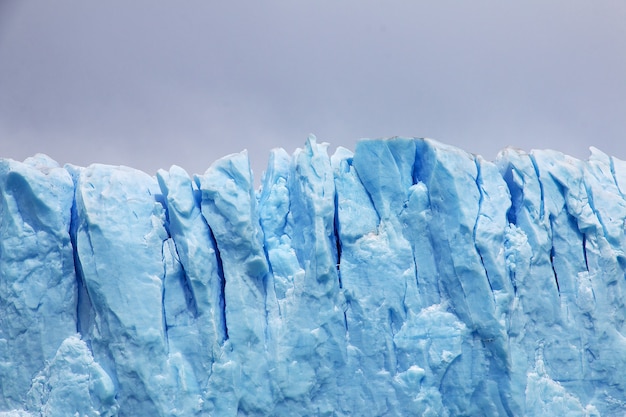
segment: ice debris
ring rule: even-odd
[[[362,140],[353,152],[340,147],[330,158],[326,146],[311,138],[292,155],[274,149],[260,189],[256,192],[246,152],[217,160],[204,174],[191,177],[177,165],[152,177],[130,168],[100,165],[60,167],[44,154],[19,162],[0,159],[0,416],[325,416],[390,415],[459,416],[616,415],[626,410],[626,163],[594,149],[586,163],[553,151],[502,150],[495,163],[429,139]]]

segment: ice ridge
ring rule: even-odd
[[[503,150],[493,162],[430,139],[397,138],[359,141],[354,153],[341,147],[331,156],[312,136],[292,156],[281,149],[273,150],[260,189],[256,191],[246,151],[217,160],[203,175],[190,176],[180,166],[158,171],[155,177],[130,168],[101,165],[62,167],[43,154],[21,161],[0,159],[0,416],[408,416],[457,416],[622,415],[626,410],[626,163],[592,148],[589,160],[581,161],[554,151]]]

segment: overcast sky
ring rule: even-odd
[[[45,1],[0,0],[0,156],[21,160],[40,151],[59,161],[85,165],[95,162],[129,165],[151,173],[176,163],[192,173],[203,173],[216,158],[248,148],[257,179],[265,168],[270,148],[283,147],[290,152],[302,145],[310,132],[331,145],[331,151],[339,145],[354,149],[357,138],[400,136],[431,137],[494,160],[498,150],[508,145],[525,149],[554,148],[584,159],[591,145],[626,160],[626,1],[604,1],[370,1],[366,0],[264,1],[187,1],[182,2],[57,0]]]

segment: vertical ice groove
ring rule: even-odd
[[[234,409],[243,414],[269,414],[272,398],[270,393],[273,382],[269,379],[271,346],[268,329],[268,293],[272,291],[270,273],[263,247],[263,234],[259,221],[248,156],[246,151],[230,155],[214,162],[204,175],[196,177],[202,194],[201,213],[209,225],[216,242],[216,250],[219,254],[225,279],[224,292],[224,309],[228,326],[228,338],[218,362],[213,367],[213,372],[209,381],[207,405],[215,415],[231,415]]]
[[[220,279],[220,291],[219,295],[220,307],[220,314],[222,319],[223,327],[223,337],[222,344],[229,339],[228,325],[226,311],[226,303],[225,290],[226,280],[224,272],[223,263],[221,253],[217,244],[213,231],[210,228],[210,236],[212,241],[215,242],[215,248],[216,258],[218,266],[218,275]]]
[[[219,279],[219,307],[222,327],[221,344],[223,345],[229,338],[226,310],[226,300],[225,291],[226,281],[223,264],[222,255],[213,231],[204,214],[201,215],[202,220],[207,227],[210,241],[215,251],[215,256],[217,264],[217,272]],[[194,180],[198,189],[201,189],[201,184],[200,179],[197,175]]]
[[[340,291],[343,290],[343,285],[341,271],[341,264],[342,248],[341,239],[339,231],[338,197],[337,190],[335,186],[334,195],[334,210],[333,233],[335,239],[337,259],[336,265],[339,287]],[[347,310],[349,307],[349,301],[346,300],[346,304],[343,310],[344,325],[346,333],[346,339],[348,336],[349,327],[348,325]]]
[[[215,256],[217,264],[217,274],[219,281],[218,304],[219,306],[221,327],[222,331],[220,341],[222,345],[225,341],[229,339],[226,312],[225,286],[226,282],[223,266],[222,258],[213,231],[205,218],[202,214],[200,217],[203,223],[205,224],[208,231],[208,236],[212,246],[215,251]],[[198,193],[196,201],[199,207],[200,205],[201,197],[199,191]],[[196,177],[196,184],[199,190],[199,184]]]
[[[439,264],[445,270],[440,276],[449,292],[458,314],[469,327],[480,332],[498,332],[498,325],[491,326],[494,316],[493,292],[489,290],[489,283],[477,252],[467,253],[458,253],[469,243],[474,246],[473,232],[477,214],[480,195],[476,182],[476,166],[474,158],[460,150],[429,140],[420,142],[421,147],[419,179],[426,181],[434,213],[433,225],[436,229],[433,242],[440,257]],[[477,306],[487,301],[487,306]]]
[[[182,191],[179,189],[192,184],[185,172],[183,175],[189,182],[175,182],[178,178],[172,179],[177,174],[183,174],[177,171],[177,167],[172,167],[173,175],[165,171],[161,170],[157,173],[157,180],[162,193],[155,196],[156,200],[162,205],[165,212],[165,218],[164,225],[168,235],[168,239],[172,239],[173,245],[168,245],[168,249],[174,253],[170,254],[177,259],[182,272],[183,288],[185,292],[185,301],[187,308],[191,313],[194,318],[198,318],[198,295],[191,278],[186,270],[187,265],[182,261],[181,254],[187,248],[183,242],[185,229],[192,227],[197,227],[197,224],[184,224],[180,218],[181,214],[175,204],[182,205],[178,197]],[[187,196],[191,202],[196,202],[190,189],[188,190],[190,195]],[[204,285],[199,285],[203,289]]]
[[[85,285],[83,273],[77,246],[77,230],[79,221],[77,217],[76,198],[76,176],[78,173],[73,169],[66,167],[72,178],[73,185],[72,196],[72,202],[70,218],[70,241],[72,246],[72,250],[77,287],[76,318],[76,331],[81,335],[81,339],[85,340],[89,349],[91,350],[91,344],[88,337],[87,331],[89,318],[94,315],[93,308],[87,287]]]
[[[505,182],[509,191],[510,199],[510,207],[507,213],[507,219],[510,224],[517,225],[517,213],[523,209],[524,199],[524,190],[523,185],[524,181],[524,177],[512,163],[508,160],[509,148],[499,154],[496,163],[500,172],[500,174]]]
[[[477,242],[477,230],[479,223],[480,216],[484,214],[482,212],[483,208],[484,192],[482,185],[481,167],[479,162],[474,155],[474,161],[476,168],[476,172],[475,183],[479,193],[478,208],[476,218],[473,229],[472,234],[472,239],[474,243],[474,247],[476,251],[480,258],[480,262],[484,271],[493,299],[495,305],[497,303],[492,283],[490,279],[488,271],[485,264],[481,250]]]
[[[88,250],[88,254],[96,265],[96,258],[93,245],[89,231],[89,226],[82,220],[78,220],[78,213],[74,220],[74,228],[71,236],[74,242],[73,249],[76,252],[75,257],[76,262],[77,278],[80,278],[77,305],[78,321],[80,324],[80,332],[81,336],[86,342],[88,347],[91,349],[91,332],[93,331],[94,321],[97,314],[92,300],[83,269],[80,252],[80,247],[78,241],[78,223],[83,223],[80,227],[86,234],[86,238],[84,242]]]
[[[171,292],[165,300],[171,311],[166,316],[174,322],[167,325],[173,327],[170,335],[174,334],[175,338],[185,340],[184,344],[176,343],[175,348],[187,359],[191,361],[194,368],[209,372],[226,338],[221,291],[221,280],[214,242],[211,238],[211,231],[201,213],[201,202],[197,185],[183,169],[173,164],[168,171],[162,170],[157,171],[157,179],[166,213],[166,221],[170,238],[167,243],[166,252],[167,271],[166,290]],[[204,384],[207,376],[198,371],[199,383]],[[207,354],[200,357],[193,352],[201,347]],[[188,336],[181,335],[186,331],[191,332]]]
[[[552,233],[549,222],[547,222],[545,216],[543,183],[539,177],[540,172],[534,156],[518,151],[507,149],[498,156],[498,164],[512,196],[512,209],[514,209],[515,225],[524,231],[529,240],[533,253],[530,266],[533,271],[543,270],[547,264],[552,264],[550,260],[551,237]],[[539,278],[532,275],[532,283],[545,290],[544,284]],[[539,310],[546,307],[538,303],[533,302]],[[555,295],[559,294],[554,284]],[[549,291],[542,294],[547,297]]]
[[[161,255],[162,269],[161,283],[162,281],[161,290],[161,307],[162,323],[165,351],[166,355],[170,354],[169,332],[165,299],[166,295],[166,288],[167,266],[165,255],[165,247],[167,244],[167,239],[163,239],[161,246]],[[167,234],[167,238],[172,238],[169,229],[169,216],[167,203],[163,199],[155,198],[155,199],[161,206],[164,212],[163,226]]]
[[[546,200],[544,180],[541,174],[541,171],[535,154],[532,152],[528,155],[534,169],[539,186],[540,192],[540,214],[539,219],[543,221],[546,216]],[[549,260],[553,274],[555,284],[557,289],[557,293],[560,300],[561,294],[560,287],[558,278],[554,263],[555,248],[554,247],[554,230],[553,223],[554,221],[553,216],[550,212],[548,215],[547,231],[550,242]]]
[[[551,244],[550,253],[549,257],[557,290],[560,299],[561,296],[561,291],[558,278],[557,272],[555,268],[554,261],[555,252],[554,243],[554,228],[553,224],[554,220],[552,215],[549,215],[550,229],[550,238]]]
[[[531,152],[528,156],[531,162],[535,172],[535,174],[538,180],[540,193],[540,207],[539,218],[543,220],[545,213],[545,207],[544,187],[542,182],[540,173],[535,156]]]
[[[509,273],[506,267],[506,259],[504,247],[506,231],[509,226],[507,217],[511,207],[511,196],[506,183],[495,164],[485,160],[479,156],[474,156],[476,167],[476,182],[479,188],[480,196],[478,204],[478,214],[476,220],[474,239],[474,244],[480,256],[480,260],[485,270],[485,274],[494,298],[495,312],[496,316],[503,326],[509,318],[514,292]]]
[[[163,270],[161,292],[161,303],[162,323],[165,347],[167,356],[170,354],[169,331],[168,327],[166,305],[165,301],[166,293],[166,287],[165,282],[167,274],[167,266],[165,256],[165,246],[167,245],[167,241],[163,241],[161,248],[161,258],[163,266]]]
[[[586,242],[587,240],[587,235],[584,231],[582,234],[582,248],[584,257],[585,265],[587,272],[589,272],[589,264],[587,254]]]
[[[178,247],[176,245],[176,241],[172,236],[173,246],[172,244],[174,253],[172,254],[179,264],[181,269],[183,281],[184,291],[185,291],[187,308],[191,313],[194,318],[198,318],[198,302],[196,293],[193,288],[193,284],[190,278],[185,269],[185,265],[180,262],[180,255]]]
[[[413,258],[414,268],[415,280],[416,288],[420,288],[419,272],[418,267],[417,261],[415,255],[415,250],[413,250],[413,255],[412,253]],[[407,303],[402,303],[405,304]]]
[[[336,265],[339,284],[339,288],[342,289],[343,285],[341,277],[341,272],[340,268],[341,260],[341,255],[342,251],[341,240],[339,232],[338,204],[338,196],[335,188],[334,197],[334,208],[333,233],[335,241],[337,257]]]

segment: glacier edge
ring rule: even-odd
[[[615,415],[626,410],[626,163],[594,149],[586,162],[552,151],[503,150],[493,162],[430,139],[399,138],[361,141],[353,152],[341,147],[331,156],[312,136],[293,155],[274,149],[260,189],[256,192],[246,151],[217,160],[204,174],[192,176],[178,166],[158,171],[154,177],[131,168],[101,165],[61,167],[43,154],[20,162],[0,159],[0,416],[197,416],[282,415],[323,416],[374,415]]]

